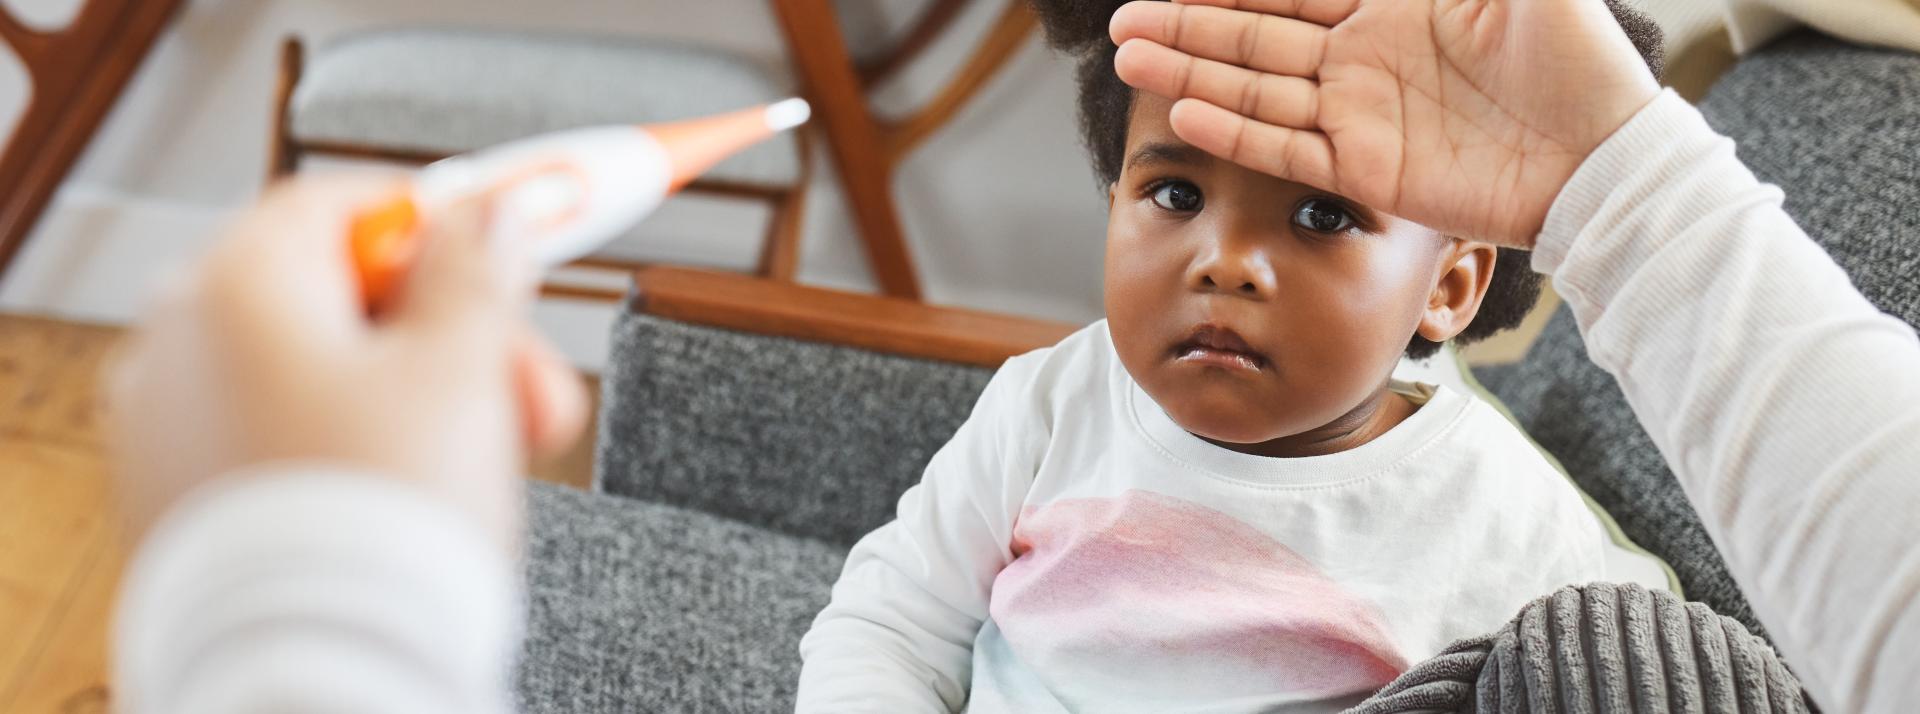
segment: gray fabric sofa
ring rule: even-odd
[[[797,641],[826,599],[847,548],[859,535],[890,518],[893,500],[919,476],[920,466],[959,424],[990,374],[985,370],[689,325],[630,312],[616,327],[604,392],[595,492],[531,485],[528,641],[517,679],[520,707],[526,712],[790,711],[799,664]],[[1715,125],[1741,142],[1741,154],[1763,178],[1787,188],[1789,211],[1837,256],[1875,302],[1912,323],[1920,314],[1914,267],[1920,262],[1920,58],[1803,35],[1785,39],[1736,67],[1704,105]],[[1589,362],[1569,316],[1561,314],[1523,364],[1482,371],[1480,378],[1637,541],[1673,565],[1693,598],[1760,631],[1743,596],[1612,381]]]
[[[890,520],[897,496],[917,480],[925,461],[956,431],[992,372],[986,369],[698,326],[628,311],[615,327],[603,396],[594,494],[541,484],[530,485],[529,631],[518,681],[523,712],[790,711],[798,674],[798,640],[826,600],[847,550],[862,534]]]

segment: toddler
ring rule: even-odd
[[[1467,394],[1390,377],[1400,356],[1426,357],[1448,340],[1474,340],[1515,325],[1539,294],[1526,254],[1452,237],[1346,199],[1239,167],[1183,143],[1168,126],[1169,99],[1132,91],[1114,75],[1105,21],[1120,1],[1042,0],[1036,3],[1054,46],[1082,52],[1079,105],[1083,135],[1109,202],[1104,319],[1045,349],[1009,360],[991,381],[968,419],[899,503],[897,518],[855,545],[829,603],[802,642],[801,711],[1219,712],[1332,711],[1351,705],[1458,638],[1493,631],[1527,602],[1562,585],[1601,579],[1605,536],[1579,495],[1501,414]]]

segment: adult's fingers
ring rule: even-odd
[[[1172,108],[1169,121],[1176,135],[1191,144],[1216,156],[1264,173],[1331,192],[1338,192],[1333,160],[1333,147],[1327,137],[1319,132],[1276,126],[1256,121],[1198,99],[1187,98],[1177,101]]]
[[[1328,27],[1338,24],[1352,14],[1359,4],[1359,0],[1173,0],[1178,4],[1205,5],[1292,17]]]
[[[564,451],[579,438],[587,421],[587,397],[580,376],[550,343],[529,327],[523,329],[513,349],[512,363],[514,389],[519,410],[523,435],[528,451],[536,457],[551,457]]]
[[[265,192],[260,201],[234,218],[208,257],[191,273],[195,291],[220,323],[255,342],[268,343],[287,341],[318,342],[345,337],[360,329],[363,319],[356,296],[357,286],[347,255],[348,226],[355,212],[400,188],[392,178],[337,175],[297,178],[276,183]]]
[[[1191,57],[1148,40],[1134,39],[1121,46],[1115,58],[1115,71],[1124,82],[1147,92],[1175,99],[1191,97],[1222,107],[1232,108],[1242,115],[1261,122],[1298,129],[1318,129],[1318,86],[1313,80],[1258,72],[1215,61]]]
[[[520,275],[531,270],[524,255],[511,252],[515,246],[490,241],[488,206],[481,198],[468,198],[426,217],[421,254],[402,285],[402,299],[389,320],[393,329],[452,342],[444,346],[457,350],[498,350],[510,336],[512,327],[522,319],[518,312],[531,297],[521,284]]]
[[[267,188],[257,203],[239,216],[228,232],[230,247],[297,256],[302,259],[335,258],[344,244],[345,231],[359,211],[401,190],[403,185],[393,177],[342,173],[328,175],[300,176],[276,182]]]
[[[1324,56],[1328,28],[1308,22],[1264,13],[1242,11],[1207,5],[1184,5],[1160,2],[1131,2],[1112,16],[1109,29],[1112,40],[1121,45],[1134,38],[1150,40],[1192,56],[1219,61],[1263,72],[1309,78],[1316,76]]]

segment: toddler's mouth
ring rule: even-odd
[[[1174,346],[1173,355],[1177,362],[1216,367],[1257,371],[1265,367],[1268,361],[1264,355],[1250,346],[1246,341],[1230,328],[1210,323],[1197,326],[1188,337]]]

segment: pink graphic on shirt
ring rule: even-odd
[[[1053,683],[1106,696],[1191,697],[1216,700],[1232,697],[1277,698],[1282,701],[1314,701],[1368,694],[1387,684],[1407,667],[1374,606],[1345,589],[1291,549],[1228,514],[1161,494],[1132,490],[1113,498],[1069,499],[1026,510],[1016,525],[1011,549],[1016,559],[996,577],[989,611],[1007,643],[1027,668],[1064,675]]]

